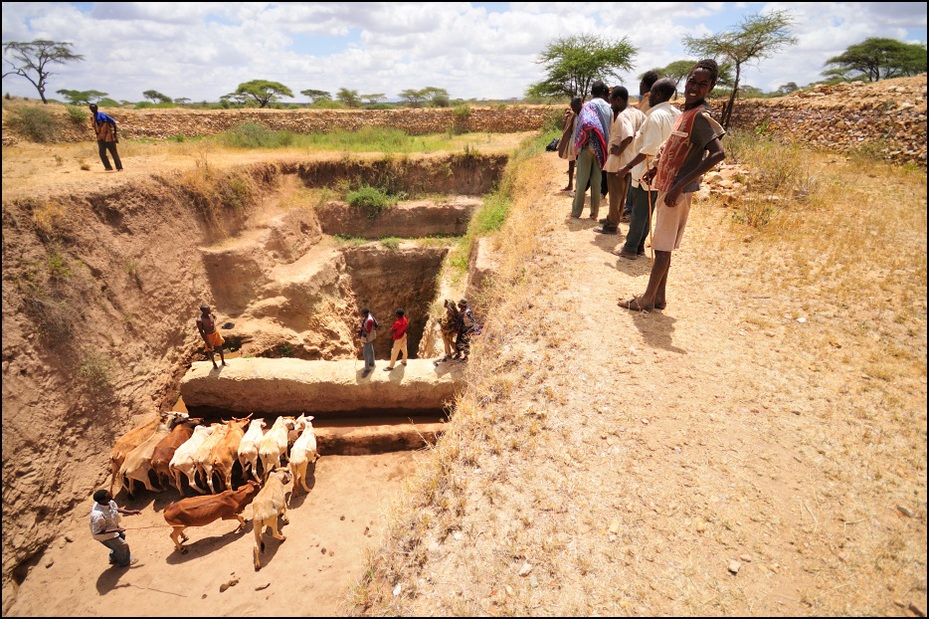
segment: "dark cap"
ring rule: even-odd
[[[208,304],[201,304],[199,309],[204,312],[205,312],[209,311],[210,307]]]
[[[108,490],[104,489],[100,489],[93,494],[93,498],[97,503],[102,504],[106,504],[111,500],[111,496]]]

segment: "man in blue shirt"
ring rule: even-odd
[[[117,172],[123,169],[118,153],[116,145],[118,141],[117,134],[117,128],[115,120],[107,114],[98,111],[98,106],[90,103],[89,108],[93,115],[94,128],[97,139],[100,158],[104,166],[107,171],[113,171],[107,153],[108,150],[113,156]]]

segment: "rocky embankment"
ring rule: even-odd
[[[926,166],[927,104],[927,78],[925,74],[912,78],[902,78],[870,83],[849,83],[819,86],[776,99],[750,99],[738,101],[733,112],[732,126],[753,129],[764,134],[844,153],[865,150],[877,159]]]

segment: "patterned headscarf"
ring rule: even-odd
[[[604,137],[605,131],[596,108],[591,102],[587,102],[582,108],[578,118],[578,128],[576,134],[574,148],[577,155],[589,143],[595,154],[600,168],[602,169],[607,159],[607,145]]]

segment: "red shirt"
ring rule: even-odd
[[[406,333],[407,328],[408,324],[408,319],[404,316],[397,319],[392,326],[393,338],[394,340],[398,340],[402,338]]]

